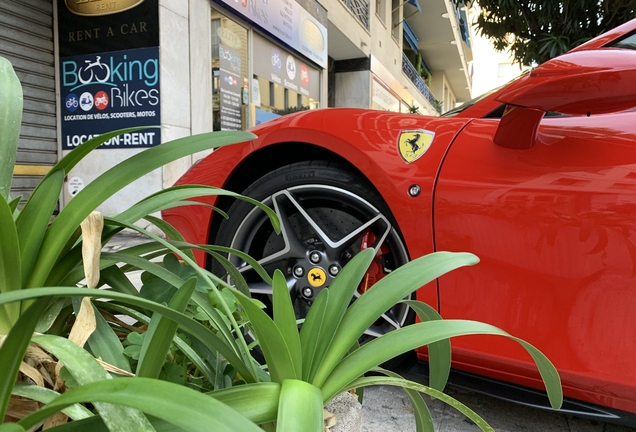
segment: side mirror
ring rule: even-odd
[[[603,48],[594,50],[567,53],[544,63],[527,75],[512,83],[497,96],[496,100],[507,104],[494,140],[496,144],[510,148],[530,148],[536,142],[538,127],[545,112],[556,112],[572,115],[592,115],[620,111],[636,107],[636,50]]]

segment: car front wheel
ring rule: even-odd
[[[319,293],[328,286],[352,257],[367,247],[375,247],[377,254],[364,277],[352,301],[384,276],[408,261],[407,251],[388,208],[367,180],[342,165],[326,161],[313,161],[288,165],[267,174],[248,187],[243,194],[258,200],[274,209],[281,221],[281,234],[277,235],[265,213],[251,204],[237,200],[228,210],[229,218],[221,223],[214,243],[242,250],[259,261],[270,275],[278,268],[285,275],[297,318],[303,318]],[[407,306],[399,303],[387,311],[366,331],[361,343],[411,323],[414,319]],[[246,262],[231,255],[231,260],[242,273],[254,297],[271,306],[271,289]],[[211,269],[218,274],[225,273],[219,263],[214,262]]]

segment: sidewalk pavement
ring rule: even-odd
[[[498,432],[635,432],[632,428],[549,412],[508,402],[473,392],[450,386],[444,391],[474,410]],[[412,410],[403,389],[384,386],[375,386],[365,389],[362,414],[362,432],[416,432]],[[453,408],[438,400],[432,401],[424,397],[432,416],[436,432],[476,432],[482,430]],[[123,233],[113,238],[102,251],[113,252],[150,240],[136,233]],[[131,279],[136,286],[140,286],[139,276],[141,272],[136,272]],[[407,373],[403,374],[409,379],[417,381],[418,377]]]

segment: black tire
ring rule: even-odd
[[[337,272],[361,249],[363,240],[380,249],[380,254],[371,267],[375,270],[369,272],[370,283],[409,261],[406,248],[389,209],[367,180],[340,164],[327,161],[309,161],[288,165],[267,174],[248,187],[243,194],[261,201],[275,209],[281,220],[282,235],[276,235],[265,213],[251,204],[238,200],[228,209],[229,218],[221,223],[213,244],[228,246],[244,251],[261,262],[270,275],[278,267],[288,279],[297,318],[304,318],[310,305],[322,288],[327,287]],[[362,339],[361,343],[413,322],[414,314],[402,303],[390,310],[371,326]],[[230,255],[229,259],[241,269],[253,295],[269,307],[271,290],[245,262]],[[221,265],[213,259],[212,271],[220,275],[226,273]],[[400,358],[383,366],[396,366],[404,357]],[[302,275],[295,273],[299,267],[303,269]]]

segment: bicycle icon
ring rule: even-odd
[[[282,62],[279,53],[273,53],[272,56],[272,66],[276,69],[280,69],[282,66]]]
[[[66,101],[66,107],[69,109],[78,107],[78,100],[75,98],[71,98]]]
[[[65,104],[65,105],[69,112],[75,112],[79,105],[79,100],[76,94],[72,93],[71,93],[66,97]]]
[[[79,81],[83,84],[91,83],[94,77],[97,82],[107,82],[110,77],[110,70],[107,64],[101,62],[101,56],[96,56],[96,59],[93,63],[89,60],[85,60],[86,66],[78,70],[78,77]]]

